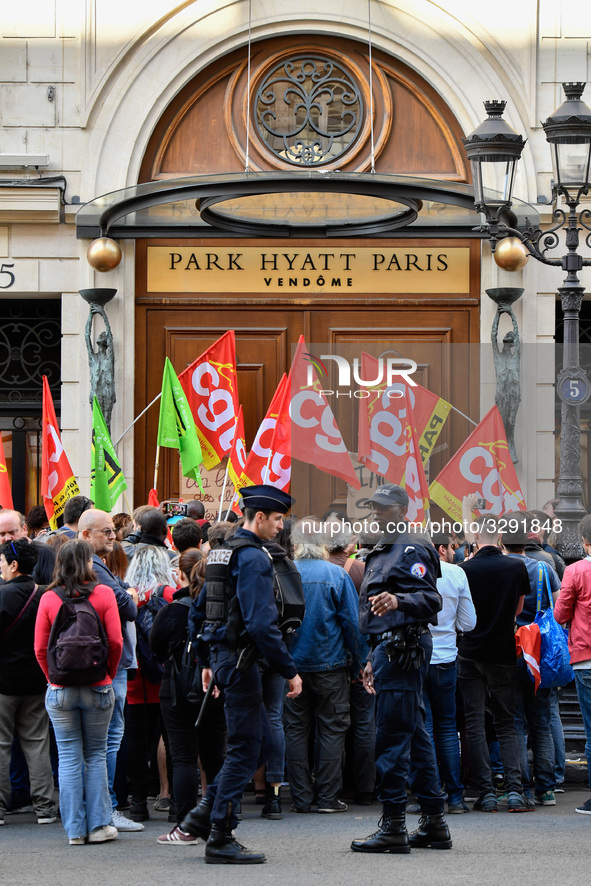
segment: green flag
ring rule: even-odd
[[[159,446],[179,449],[180,455],[182,472],[185,477],[196,480],[202,489],[199,467],[203,460],[202,453],[193,417],[186,396],[170,361],[167,356],[164,367],[157,442]]]
[[[109,512],[120,495],[128,487],[124,477],[105,423],[99,403],[95,395],[93,405],[92,453],[90,498],[95,502],[95,508]]]

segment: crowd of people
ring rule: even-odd
[[[252,785],[263,819],[282,819],[287,792],[290,812],[332,814],[379,802],[382,812],[377,831],[350,844],[357,853],[408,853],[414,848],[451,849],[452,837],[446,816],[476,811],[524,813],[555,804],[565,776],[565,749],[556,688],[536,688],[523,657],[516,654],[515,628],[532,623],[540,604],[569,628],[569,648],[586,736],[586,757],[591,762],[591,514],[579,527],[586,557],[566,567],[549,542],[540,511],[520,512],[501,526],[490,513],[472,521],[465,538],[440,533],[430,537],[405,522],[409,497],[401,487],[384,484],[368,501],[372,532],[357,535],[346,515],[332,510],[319,517],[289,518],[291,497],[269,485],[244,488],[242,517],[208,524],[201,501],[188,502],[185,515],[171,518],[152,505],[112,516],[81,495],[67,501],[61,528],[50,532],[42,506],[24,515],[0,508],[0,826],[14,812],[30,808],[41,825],[61,821],[71,846],[111,841],[121,832],[141,832],[153,809],[167,813],[172,829],[157,838],[160,845],[194,845],[204,840],[206,863],[262,863],[266,856],[239,844],[234,832],[242,816],[242,796]],[[283,587],[302,593],[302,614],[282,619]],[[419,814],[418,827],[408,833],[408,815]],[[591,797],[575,811],[591,815]]]

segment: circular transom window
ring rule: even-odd
[[[255,99],[255,118],[259,136],[273,154],[282,160],[299,167],[314,167],[333,162],[347,152],[358,136],[363,120],[363,102],[360,89],[349,71],[328,56],[307,54],[291,56],[270,70],[258,88]]]

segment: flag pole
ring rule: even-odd
[[[225,488],[226,488],[229,471],[229,459],[228,459],[225,472],[224,479],[223,488],[220,497],[220,504],[217,523],[221,521],[221,517],[225,492]]]
[[[125,490],[124,490],[122,494],[127,508],[130,515],[132,514],[132,511],[128,501],[127,496]]]
[[[464,413],[460,411],[457,407],[451,405],[451,408],[460,415],[475,426],[479,423],[473,420],[468,416]]]
[[[153,488],[157,491],[158,470],[159,466],[159,457],[160,445],[158,444],[156,448],[155,464],[154,475]]]
[[[161,391],[142,411],[133,421],[123,432],[119,437],[113,444],[115,448],[123,438],[135,424],[156,401],[161,398],[162,394]]]
[[[237,492],[236,490],[230,502],[230,504],[227,511],[225,516],[225,520],[227,521],[234,504],[234,503],[237,499]]]

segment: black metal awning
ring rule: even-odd
[[[482,236],[475,211],[472,185],[459,182],[409,176],[311,170],[298,172],[249,172],[164,179],[136,185],[101,196],[82,206],[76,217],[77,239],[94,239],[104,235],[115,239],[172,238],[179,239],[238,236],[279,238],[372,236],[421,237],[445,236],[450,237]],[[538,212],[531,206],[516,200],[512,208],[518,225],[538,222]]]

